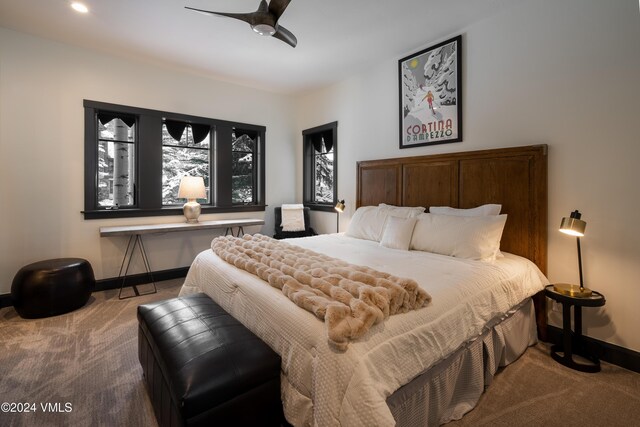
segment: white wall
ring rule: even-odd
[[[582,244],[586,285],[603,293],[607,301],[605,308],[584,308],[584,330],[587,335],[640,352],[640,309],[640,227],[636,219],[640,210],[639,175],[640,143],[640,19],[637,0],[525,0],[498,15],[463,29],[463,94],[464,142],[400,150],[398,146],[398,102],[397,59],[442,40],[430,40],[394,58],[383,60],[375,67],[332,86],[300,97],[297,123],[300,130],[338,120],[339,196],[347,200],[347,210],[342,216],[341,227],[344,231],[353,212],[355,199],[355,162],[361,160],[537,144],[549,144],[549,277],[551,281],[578,282],[575,240],[555,231],[561,219],[575,209],[580,209],[588,225]],[[335,214],[326,214],[313,225],[325,232],[335,232]],[[302,181],[301,150],[298,146],[297,183]],[[550,323],[561,326],[559,312],[550,312]],[[299,184],[295,194],[303,194]]]
[[[0,294],[9,293],[13,276],[22,265],[39,260],[62,257],[81,257],[90,260],[97,278],[116,277],[127,240],[123,237],[99,238],[99,226],[183,221],[181,216],[108,220],[83,220],[84,152],[84,121],[83,99],[87,99],[214,118],[265,125],[267,150],[266,161],[266,202],[274,206],[295,198],[291,180],[296,168],[292,145],[296,142],[292,121],[293,103],[290,97],[238,86],[143,63],[137,63],[53,42],[0,28],[0,243]],[[198,252],[208,247],[215,232],[189,232],[144,237],[153,271],[188,266]],[[216,215],[202,215],[203,219],[246,217],[264,217],[264,212]],[[273,210],[270,206],[263,229],[267,234],[273,231]],[[134,272],[142,272],[142,262],[134,257]],[[261,231],[259,226],[244,231]]]

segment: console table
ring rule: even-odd
[[[122,290],[124,286],[133,254],[136,247],[139,248],[146,271],[150,278],[153,285],[153,291],[146,294],[156,293],[157,289],[154,281],[146,251],[141,237],[146,234],[162,234],[172,232],[178,232],[217,229],[225,229],[225,235],[234,234],[234,228],[237,228],[237,236],[241,236],[244,233],[243,226],[255,226],[264,224],[264,220],[260,219],[232,219],[230,220],[219,220],[203,221],[196,223],[167,223],[148,225],[120,226],[100,227],[100,237],[129,236],[129,239],[119,272],[118,279],[122,278],[118,296],[120,300],[141,295],[136,285],[132,285],[135,294],[127,297],[122,297]]]

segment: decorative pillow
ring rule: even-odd
[[[381,237],[384,226],[388,215],[387,211],[376,206],[364,206],[357,209],[352,218],[345,235],[352,237],[380,242]]]
[[[415,217],[420,214],[425,212],[425,207],[403,207],[391,205],[383,204],[385,203],[379,203],[378,207],[387,211],[389,215],[404,218]]]
[[[410,249],[425,251],[461,258],[486,261],[494,261],[499,252],[500,242],[506,221],[508,215],[482,216],[465,216],[437,215],[424,213],[418,216],[411,240]]]
[[[461,209],[449,207],[435,207],[433,206],[429,208],[429,212],[433,214],[445,215],[460,216],[484,216],[499,215],[501,210],[501,204],[484,204],[486,205],[479,206],[475,208],[465,209]]]
[[[417,218],[403,218],[392,216],[388,216],[380,243],[381,246],[395,249],[408,250],[410,245],[412,235]]]

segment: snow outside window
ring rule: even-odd
[[[257,136],[256,132],[243,131],[239,129],[234,129],[232,135],[232,204],[242,204],[253,203],[255,199],[254,185],[255,179],[254,167],[255,151],[257,143]]]
[[[328,150],[324,140],[322,140],[321,149],[320,153],[314,149],[314,166],[313,170],[314,174],[314,200],[316,203],[327,204],[332,204],[334,200],[334,152],[332,147]]]
[[[198,199],[199,204],[209,204],[211,199],[210,190],[211,186],[210,179],[210,132],[199,142],[194,141],[192,125],[184,124],[184,130],[181,135],[171,135],[167,128],[167,124],[163,122],[162,133],[162,171],[162,205],[183,205],[186,200],[177,198],[180,182],[183,176],[198,176],[204,178],[207,199]],[[180,137],[178,141],[174,136]]]

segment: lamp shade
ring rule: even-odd
[[[586,226],[586,222],[580,219],[581,218],[581,214],[577,209],[571,213],[570,217],[564,217],[562,220],[559,231],[569,235],[581,237],[584,236]]]
[[[335,210],[339,212],[343,212],[345,208],[345,200],[339,200],[335,206]]]
[[[181,180],[179,188],[178,196],[179,198],[194,199],[200,199],[206,197],[206,192],[203,177],[184,176]]]

